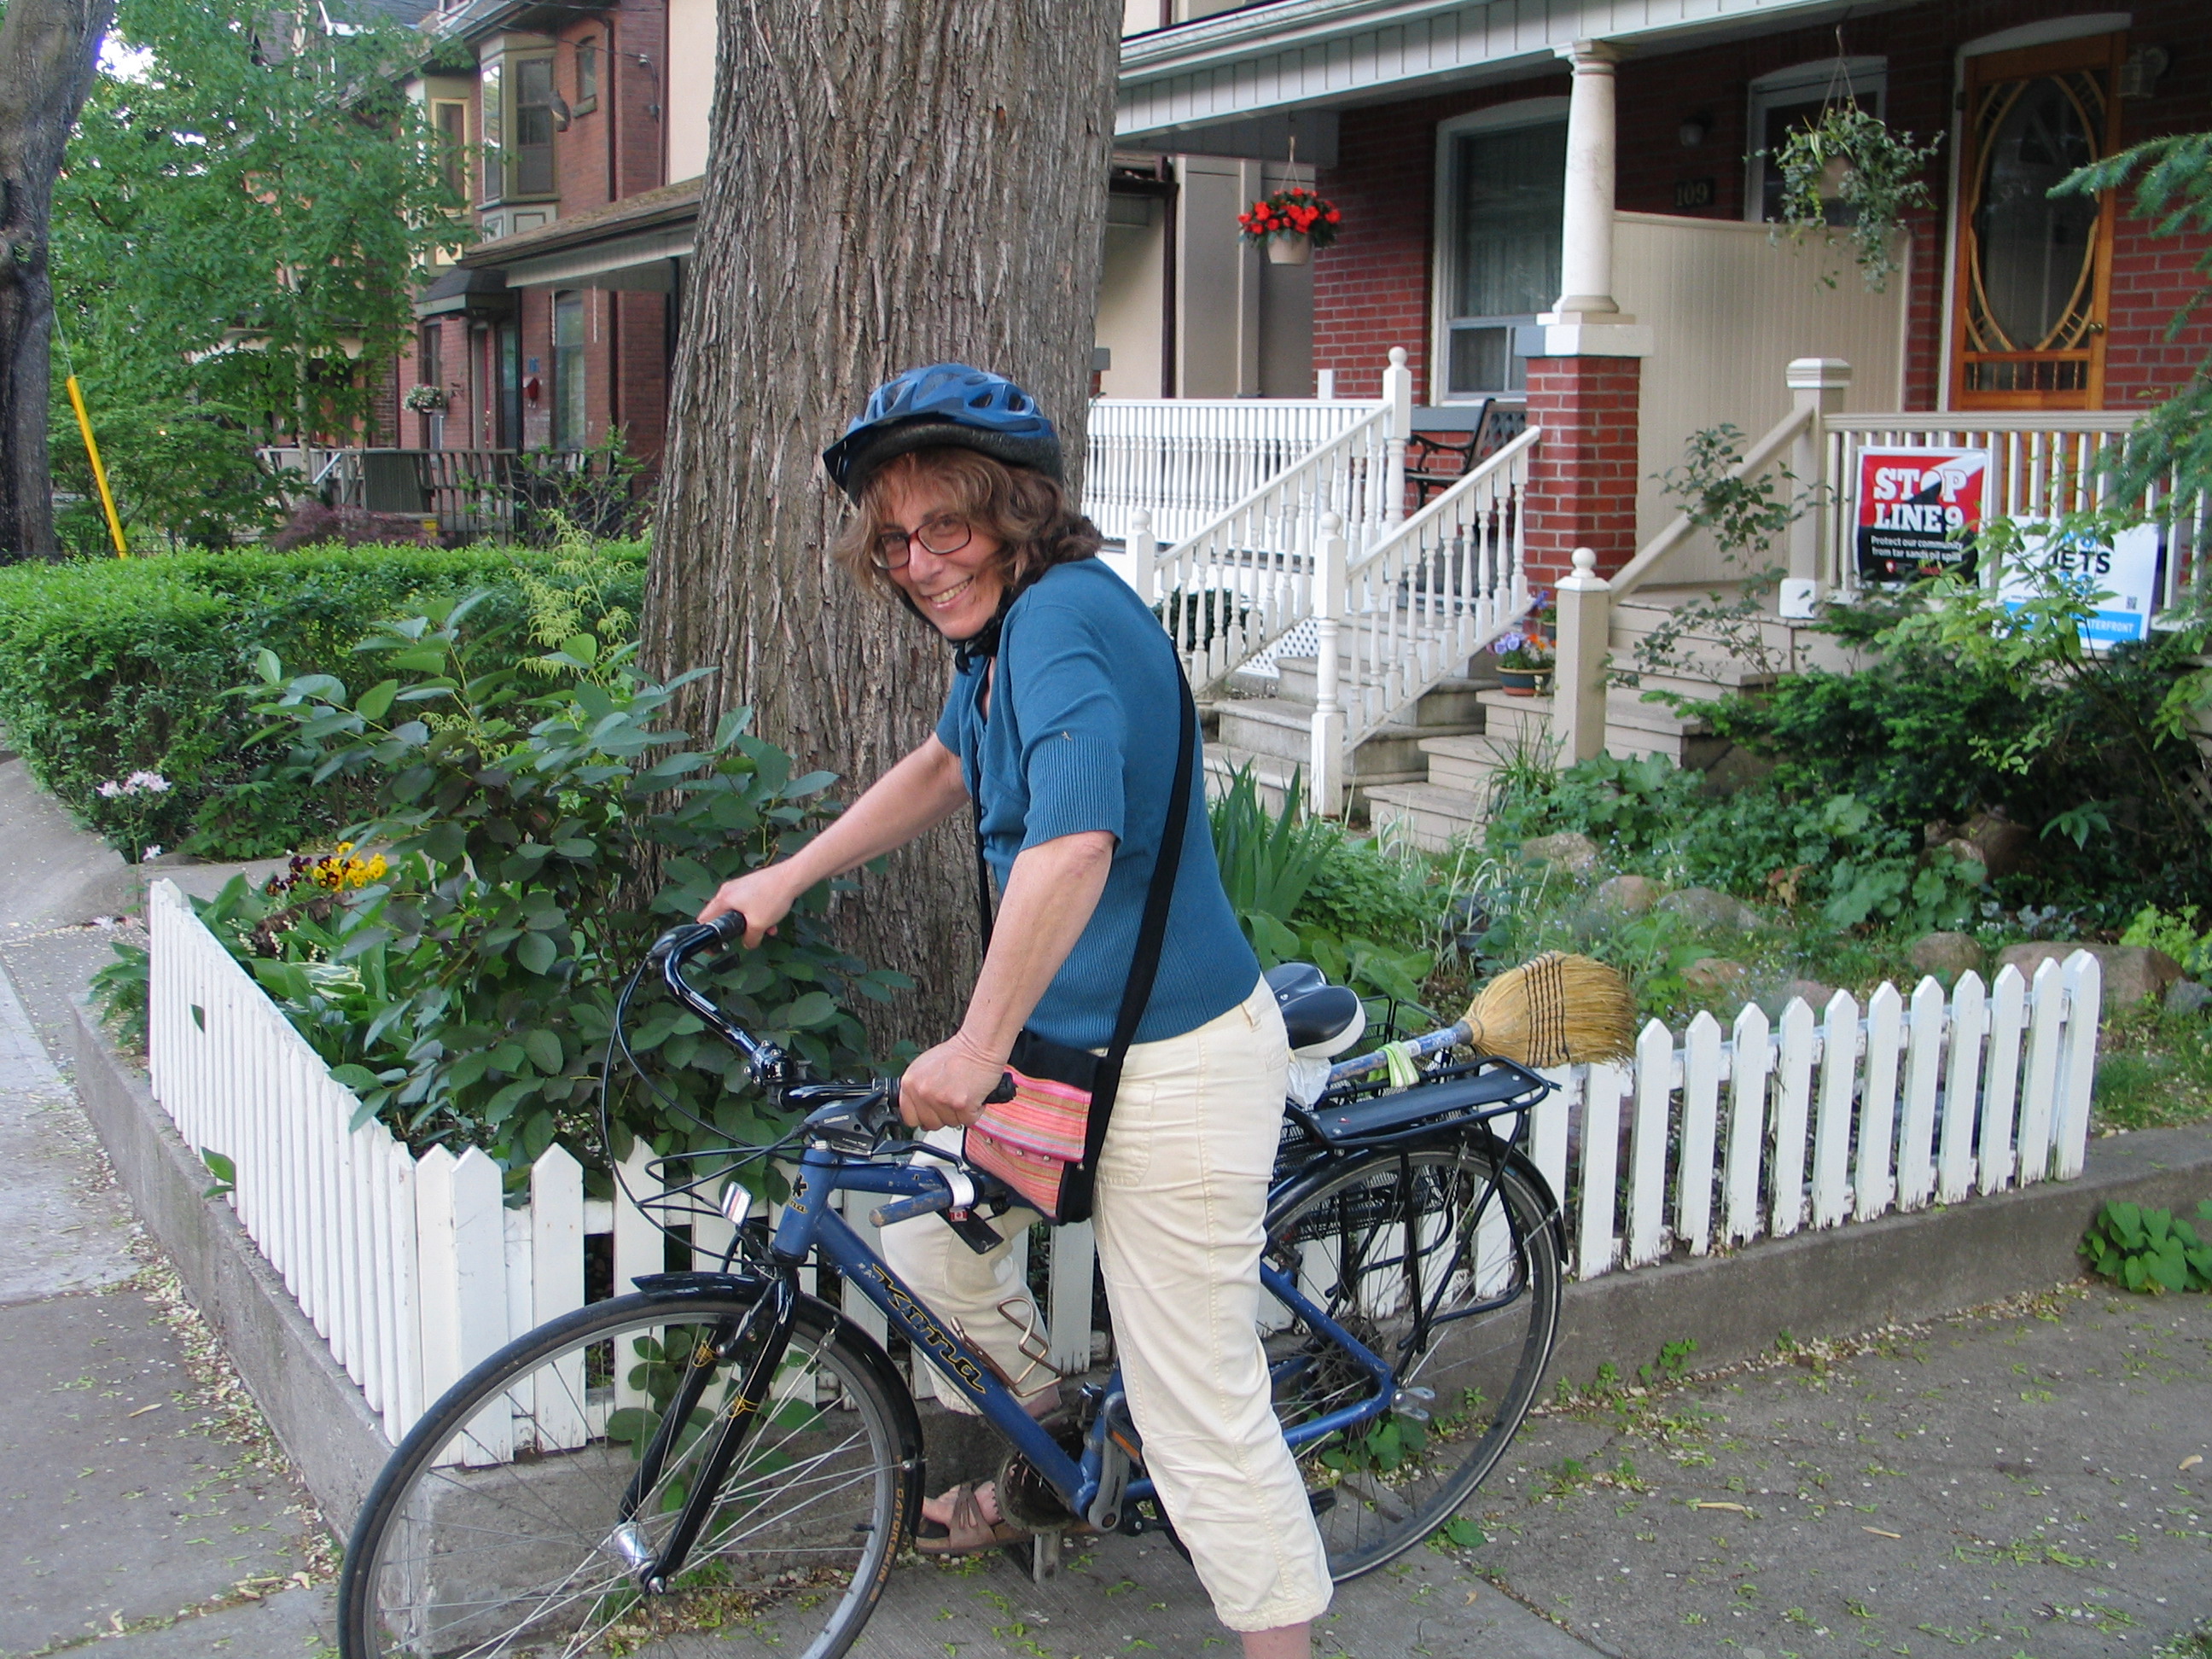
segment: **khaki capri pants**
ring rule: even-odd
[[[1275,1419],[1258,1324],[1264,1210],[1280,1129],[1288,1052],[1279,1012],[1263,981],[1240,1006],[1180,1037],[1131,1047],[1101,1158],[1093,1219],[1120,1364],[1146,1467],[1224,1625],[1240,1632],[1301,1624],[1324,1611],[1332,1594],[1325,1553],[1300,1477]],[[974,1253],[936,1217],[885,1228],[882,1254],[901,1278],[989,1355],[1026,1400],[1051,1390],[1058,1379],[1036,1360],[1042,1319],[1015,1268],[1010,1243],[987,1255]],[[1037,1217],[1017,1209],[997,1224],[1008,1239]]]

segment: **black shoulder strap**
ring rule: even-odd
[[[1158,853],[1116,1025],[1105,1060],[1115,1073],[1143,1017],[1155,981],[1188,826],[1194,767],[1196,723],[1194,702],[1177,653],[1174,656],[1181,704],[1177,763],[1168,805],[1163,841]],[[981,801],[975,802],[974,837],[978,911],[983,950],[988,954],[993,934],[993,906],[981,823]],[[1006,695],[1002,672],[993,695]]]

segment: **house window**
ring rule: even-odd
[[[1438,293],[1442,399],[1462,398],[1521,390],[1526,386],[1526,362],[1514,351],[1514,331],[1553,305],[1560,290],[1566,100],[1528,100],[1449,122],[1439,129]]]
[[[442,324],[434,321],[424,324],[419,334],[416,369],[419,384],[442,386],[444,380],[441,349]],[[442,411],[426,410],[422,413],[422,447],[427,449],[442,448],[444,442],[445,417]]]
[[[577,290],[556,293],[553,307],[554,329],[553,447],[564,451],[586,447],[586,393],[584,295]]]
[[[466,107],[463,102],[439,100],[433,105],[434,123],[438,137],[441,166],[447,186],[458,196],[466,198],[469,182]]]
[[[1853,105],[1881,118],[1885,112],[1887,59],[1878,56],[1824,60],[1771,73],[1751,82],[1748,131],[1754,147],[1747,159],[1746,218],[1753,222],[1775,222],[1782,218],[1783,179],[1772,160],[1794,131],[1813,127],[1830,103]],[[1854,211],[1832,202],[1825,216],[1832,225],[1850,223]]]
[[[578,42],[575,46],[577,95],[574,112],[581,114],[595,107],[599,91],[599,48],[596,39],[587,38]]]
[[[521,196],[552,195],[555,189],[554,160],[553,63],[550,56],[519,59],[512,65],[514,112],[513,137],[509,150],[512,193]]]

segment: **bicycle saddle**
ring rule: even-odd
[[[1360,1036],[1365,1027],[1364,1008],[1358,994],[1347,988],[1329,984],[1318,969],[1307,963],[1285,963],[1267,971],[1265,978],[1283,1016],[1290,1046],[1295,1054],[1322,1058],[1340,1051]]]

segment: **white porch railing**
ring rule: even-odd
[[[1644,1030],[1632,1063],[1554,1072],[1561,1088],[1533,1115],[1528,1150],[1562,1200],[1575,1277],[1585,1278],[1769,1237],[1846,1224],[2082,1171],[2100,995],[2099,963],[2083,952],[2040,967],[2032,982],[2008,967],[1990,988],[1970,972],[1949,995],[1927,979],[1907,998],[1886,983],[1861,1008],[1840,992],[1820,1013],[1792,1001],[1778,1024],[1747,1006],[1728,1030],[1700,1014],[1679,1038],[1656,1020]],[[517,1335],[584,1303],[587,1235],[606,1236],[616,1288],[668,1265],[663,1237],[631,1202],[586,1200],[580,1166],[557,1146],[537,1161],[520,1202],[507,1202],[499,1170],[480,1150],[433,1150],[418,1159],[375,1121],[352,1127],[359,1107],[168,881],[149,892],[152,946],[149,1037],[155,1096],[189,1146],[226,1153],[237,1170],[228,1204],[396,1441],[453,1380]],[[1053,1364],[1074,1371],[1091,1364],[1093,1244],[1085,1225],[1047,1234]],[[843,1311],[881,1338],[881,1316],[848,1286]],[[642,1148],[623,1170],[630,1192],[653,1192]],[[694,1249],[718,1253],[729,1242],[725,1223],[697,1227]],[[917,1391],[933,1393],[932,1373],[918,1367]]]
[[[1131,513],[1127,570],[1140,597],[1149,604],[1161,601],[1194,688],[1202,692],[1267,650],[1312,614],[1312,580],[1322,520],[1334,514],[1354,561],[1405,518],[1404,458],[1412,428],[1412,379],[1403,348],[1393,348],[1384,377],[1385,400],[1363,407],[1357,419],[1162,553],[1148,510]]]
[[[1827,414],[1821,417],[1822,477],[1832,485],[1823,514],[1822,547],[1834,562],[1821,576],[1841,589],[1857,586],[1851,531],[1856,521],[1857,451],[1869,446],[1924,445],[1979,448],[1990,453],[1992,465],[1984,489],[1984,516],[2032,519],[2110,505],[2112,490],[2101,465],[2106,451],[2118,445],[2141,416],[2135,411],[1980,411],[1938,413]],[[2161,610],[2198,585],[2198,568],[2212,525],[2212,505],[2201,499],[2176,501],[2170,475],[2155,481],[2137,503],[2152,520],[2168,520],[2172,532],[2159,603]]]
[[[1354,557],[1332,516],[1324,521],[1312,602],[1316,638],[1316,695],[1307,796],[1311,811],[1333,817],[1343,811],[1345,780],[1356,747],[1444,679],[1465,672],[1470,657],[1527,614],[1532,599],[1523,562],[1528,470],[1543,433],[1532,426]]]
[[[1139,511],[1148,513],[1152,536],[1175,543],[1194,534],[1316,449],[1373,413],[1380,405],[1371,400],[1169,399],[1094,399],[1090,405],[1083,508],[1109,541],[1127,542]]]

